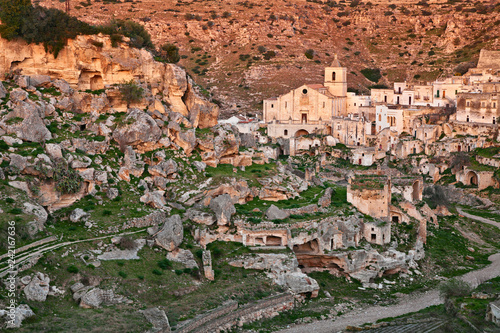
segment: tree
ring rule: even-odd
[[[0,0],[0,18],[2,22],[0,26],[0,35],[4,38],[10,40],[21,36],[21,29],[23,22],[24,17],[26,17],[33,8],[30,0]]]
[[[129,104],[139,102],[143,99],[144,89],[137,85],[133,79],[129,81],[128,82],[124,82],[119,86],[119,90],[122,96],[122,98],[127,104],[127,109],[131,105]]]
[[[169,63],[176,63],[180,60],[179,49],[176,45],[168,43],[167,43],[163,45],[162,45],[159,51],[159,54],[162,61]]]

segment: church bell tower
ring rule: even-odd
[[[325,67],[325,77],[324,86],[328,88],[329,93],[335,96],[343,97],[347,96],[347,67],[342,67],[338,59],[336,53],[334,59],[330,67]]]

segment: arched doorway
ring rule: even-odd
[[[470,185],[477,186],[478,184],[478,175],[473,171],[469,171],[466,176],[466,181],[468,184],[466,185]]]
[[[420,182],[419,181],[415,181],[412,187],[413,191],[412,192],[412,200],[415,201],[419,201],[420,199],[420,194],[419,190],[420,186]]]
[[[295,137],[299,137],[302,136],[307,135],[310,133],[304,129],[302,129],[298,130],[295,134]]]
[[[102,76],[98,75],[94,75],[90,80],[90,90],[92,90],[92,91],[104,89],[104,85],[103,81]]]

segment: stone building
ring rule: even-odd
[[[497,300],[488,304],[486,316],[486,321],[490,321],[499,326],[500,326],[500,299],[497,299]]]
[[[391,182],[389,178],[385,176],[371,175],[357,175],[357,176],[349,179],[349,183],[347,187],[347,201],[357,208],[361,212],[377,219],[388,220],[390,211],[389,207],[391,202]]]
[[[278,97],[264,100],[263,105],[263,121],[268,124],[268,135],[272,137],[280,137],[287,138],[310,134],[314,133],[319,134],[331,134],[331,121],[333,117],[342,117],[347,115],[347,68],[341,66],[336,56],[330,67],[325,67],[325,79],[323,84],[306,84]]]
[[[468,186],[477,186],[478,190],[482,190],[486,188],[491,186],[498,189],[498,183],[494,177],[494,171],[482,171],[471,169],[473,168],[465,167],[463,169],[458,171],[455,176],[457,180]]]
[[[498,124],[500,113],[500,92],[484,92],[480,93],[462,93],[458,95],[456,119],[459,122],[465,122],[489,124]]]
[[[391,193],[396,194],[401,194],[405,200],[415,203],[422,200],[422,197],[424,185],[423,178],[421,177],[393,177],[391,180]]]

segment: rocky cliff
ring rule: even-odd
[[[65,92],[70,92],[79,103],[74,107],[81,112],[101,112],[126,111],[126,104],[116,90],[117,85],[134,80],[142,86],[145,92],[143,100],[138,104],[141,108],[148,107],[163,114],[168,110],[178,113],[187,118],[193,127],[205,128],[215,126],[219,112],[218,106],[207,101],[200,93],[196,86],[183,69],[175,65],[155,61],[152,54],[145,50],[130,47],[125,43],[120,43],[114,47],[109,37],[104,35],[94,35],[92,36],[79,36],[73,40],[69,40],[67,45],[56,58],[41,45],[31,44],[19,40],[11,41],[0,39],[0,72],[28,75],[31,79],[25,82],[26,87],[39,85],[55,80],[65,81],[70,86],[64,88]],[[102,92],[107,92],[98,101],[87,93],[98,95]]]

